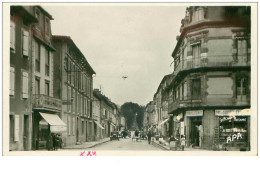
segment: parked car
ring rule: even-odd
[[[118,140],[119,142],[120,135],[119,137],[119,132],[117,131],[113,131],[112,133],[111,131],[110,138],[111,142],[113,140]]]

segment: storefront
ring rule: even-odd
[[[245,109],[241,110],[215,110],[215,114],[218,118],[219,123],[219,127],[216,128],[215,137],[216,143],[223,148],[227,149],[228,150],[250,150],[250,109]]]
[[[168,138],[168,136],[167,132],[169,128],[169,123],[168,125],[169,118],[168,118],[164,120],[160,123],[158,125],[160,136],[161,138],[162,136],[165,140],[167,136]]]
[[[176,139],[180,139],[181,137],[181,135],[185,135],[184,128],[184,122],[183,113],[181,113],[176,116],[174,116],[173,121],[173,129],[174,127],[173,133],[173,137]]]
[[[61,120],[57,114],[53,114],[40,112],[35,112],[34,115],[34,124],[33,131],[33,143],[34,149],[38,150],[43,149],[48,149],[48,144],[51,133],[58,134],[62,134],[60,133],[66,132],[67,128],[66,124]]]

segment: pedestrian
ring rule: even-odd
[[[182,135],[181,140],[180,139],[182,151],[184,151],[185,143],[185,135]]]
[[[48,150],[53,150],[53,143],[52,134],[50,133],[48,137]]]
[[[149,145],[151,142],[152,133],[150,129],[147,134],[148,142]]]
[[[53,150],[57,150],[57,139],[56,134],[53,134],[53,139],[52,137],[53,143]]]

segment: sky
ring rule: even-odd
[[[82,4],[70,4],[70,6],[63,6],[43,5],[41,6],[55,18],[51,21],[52,35],[65,35],[70,37],[82,52],[89,63],[96,73],[96,75],[93,79],[95,88],[101,89],[103,94],[110,98],[112,102],[121,105],[126,102],[133,102],[141,105],[145,105],[151,101],[161,81],[164,76],[173,72],[173,66],[169,67],[173,59],[171,55],[176,44],[176,36],[180,34],[181,20],[184,18],[186,6],[151,5],[147,4],[143,5],[135,5],[128,6],[125,4],[115,4],[108,4],[93,6]],[[122,76],[129,76],[124,80]]]

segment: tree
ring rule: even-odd
[[[132,129],[133,130],[137,128],[142,129],[143,123],[144,109],[145,111],[144,106],[139,106],[137,103],[127,102],[121,106],[121,111],[123,115],[125,118],[128,129]]]

